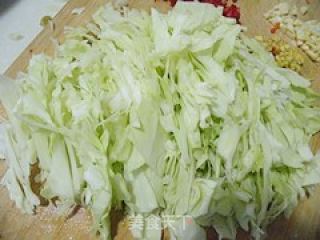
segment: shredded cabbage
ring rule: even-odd
[[[39,197],[31,190],[31,166],[37,164],[40,169],[38,180],[42,183],[40,195],[49,200],[57,197],[63,203],[78,203],[91,209],[95,222],[94,228],[101,232],[101,239],[110,239],[110,209],[124,204],[127,214],[192,216],[195,220],[187,229],[182,229],[180,219],[175,223],[176,231],[170,230],[173,239],[205,239],[205,233],[199,226],[213,226],[222,238],[235,239],[238,226],[250,232],[256,240],[261,237],[266,226],[281,213],[290,214],[309,187],[320,182],[320,154],[313,154],[308,144],[313,134],[320,129],[320,109],[313,104],[319,99],[319,95],[310,90],[310,82],[292,71],[278,67],[269,53],[256,41],[245,37],[240,26],[233,20],[222,17],[222,9],[206,4],[180,2],[166,15],[153,9],[151,15],[137,10],[125,10],[123,15],[116,11],[109,4],[94,15],[93,22],[85,28],[68,29],[65,42],[58,47],[54,59],[44,55],[33,56],[26,74],[16,81],[0,80],[0,98],[6,109],[9,117],[5,132],[7,162],[10,167],[3,180],[17,206],[30,213],[40,202]],[[136,233],[138,239],[159,240],[160,231],[143,231]]]

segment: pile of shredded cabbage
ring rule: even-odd
[[[151,15],[135,10],[126,10],[121,14],[108,5],[95,14],[93,22],[86,27],[69,30],[65,42],[58,47],[54,59],[43,55],[33,57],[26,73],[17,81],[0,80],[0,97],[8,112],[9,120],[5,125],[6,157],[9,168],[3,180],[17,206],[30,213],[40,202],[39,197],[31,190],[31,179],[42,183],[40,196],[49,200],[57,197],[62,204],[78,203],[91,209],[95,222],[94,228],[100,232],[102,239],[110,239],[110,208],[124,206],[127,214],[193,216],[197,224],[191,224],[187,230],[175,231],[170,229],[171,239],[205,239],[205,232],[199,226],[213,226],[222,238],[235,239],[237,227],[249,230],[254,238],[259,239],[268,223],[281,213],[290,214],[300,199],[311,186],[320,182],[320,155],[313,154],[308,144],[313,134],[320,129],[320,108],[313,106],[320,96],[309,89],[310,83],[295,72],[277,67],[272,56],[256,41],[243,36],[241,27],[234,20],[222,17],[222,9],[207,4],[179,2],[166,16],[153,9]],[[161,239],[161,230],[143,228],[132,233],[138,239],[157,240]],[[31,166],[36,164],[40,169],[39,175],[31,176]]]

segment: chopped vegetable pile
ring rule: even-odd
[[[281,213],[290,214],[300,199],[311,186],[320,182],[320,156],[313,154],[308,144],[312,135],[320,129],[320,109],[313,104],[320,96],[309,89],[310,82],[291,70],[278,67],[272,57],[258,41],[244,37],[236,20],[221,16],[224,9],[205,4],[180,2],[167,14],[162,14],[153,9],[151,15],[135,10],[125,10],[123,16],[109,5],[94,14],[93,22],[86,27],[69,30],[64,43],[58,47],[54,58],[41,55],[32,58],[26,74],[16,81],[0,80],[0,98],[6,108],[9,119],[5,129],[6,157],[9,167],[4,179],[11,196],[19,207],[30,213],[40,204],[39,197],[32,191],[31,181],[41,182],[40,196],[49,200],[53,199],[67,206],[76,203],[91,209],[95,222],[94,228],[99,231],[102,239],[110,239],[110,209],[124,207],[127,214],[192,216],[198,224],[192,223],[183,231],[180,220],[175,223],[179,231],[170,230],[171,239],[204,239],[204,230],[198,226],[213,226],[222,238],[235,239],[237,227],[248,230],[254,238],[259,239],[267,225]],[[161,230],[143,228],[132,233],[139,239],[158,240],[161,236]],[[40,174],[31,177],[31,168],[37,164]]]
[[[278,29],[283,29],[294,45],[302,49],[310,58],[312,60],[316,62],[320,62],[320,22],[316,20],[310,20],[306,21],[302,20],[300,15],[306,15],[308,11],[308,7],[303,5],[300,9],[295,5],[290,5],[286,2],[282,2],[275,6],[269,11],[265,14],[265,18],[274,25],[270,32],[275,33]]]
[[[280,67],[287,68],[291,69],[299,73],[302,71],[303,66],[304,62],[304,58],[297,48],[290,45],[283,40],[279,38],[275,37],[271,38],[268,39],[261,36],[257,36],[256,39],[262,43],[265,47],[267,51],[271,52],[272,54],[275,58],[276,62]]]

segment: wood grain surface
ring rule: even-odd
[[[36,214],[31,216],[23,214],[20,210],[15,208],[14,204],[9,198],[7,190],[1,186],[0,189],[0,240],[92,240],[99,239],[95,234],[90,231],[91,221],[91,217],[85,209],[81,209],[71,218],[67,217],[69,213],[61,213],[53,206],[39,208]],[[70,0],[53,20],[54,28],[47,26],[22,53],[12,65],[8,69],[5,74],[11,78],[15,78],[18,72],[26,70],[29,61],[32,56],[39,53],[45,53],[52,56],[54,52],[54,45],[51,40],[53,38],[61,42],[63,41],[64,26],[76,26],[83,25],[89,21],[93,13],[101,6],[108,1],[104,0]],[[317,187],[313,195],[308,199],[303,199],[297,208],[289,219],[282,217],[278,218],[268,229],[268,235],[267,239],[278,240],[316,240],[320,239],[320,187]],[[252,36],[259,35],[270,36],[270,26],[263,18],[263,14],[280,0],[240,0],[241,10],[242,16],[241,21],[248,29],[247,34]],[[303,73],[308,79],[313,80],[313,87],[320,91],[320,65],[307,60]],[[156,5],[162,11],[166,12],[169,8],[167,3],[159,2],[154,3],[154,0],[129,0],[129,6],[147,10]],[[311,11],[308,17],[320,19],[320,0],[308,0],[311,4]],[[127,240],[132,239],[127,229],[127,224],[124,222],[119,225],[119,232],[115,240]],[[320,148],[320,137],[315,137],[311,143],[314,150]],[[80,7],[85,7],[85,11],[80,15],[72,15],[72,9]],[[0,179],[2,178],[6,168],[5,163],[0,161]],[[248,235],[240,231],[237,239],[248,239]],[[215,232],[210,230],[210,240],[217,239]],[[305,3],[305,0],[296,0],[300,4]],[[120,214],[112,214],[118,219]],[[0,106],[0,117],[3,114]]]

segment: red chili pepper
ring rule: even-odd
[[[228,6],[224,8],[223,15],[226,17],[235,18],[237,21],[237,23],[240,23],[240,11],[239,7],[235,6],[237,5],[232,4],[231,6]]]
[[[176,4],[177,0],[168,0],[170,1],[170,4],[173,8]]]
[[[273,35],[275,33],[280,29],[281,25],[280,22],[278,22],[274,24],[270,31]]]
[[[271,52],[273,56],[274,56],[278,55],[279,51],[276,47],[273,46]]]

